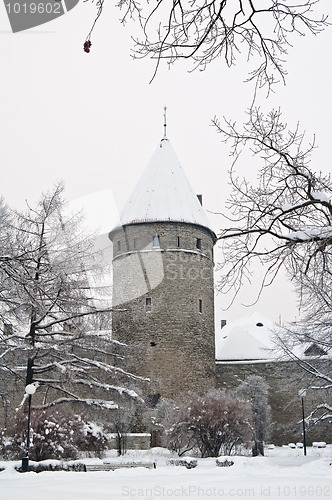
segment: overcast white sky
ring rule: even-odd
[[[1,192],[10,206],[23,209],[26,199],[33,203],[59,179],[65,182],[67,199],[73,199],[108,188],[113,191],[117,206],[121,209],[147,164],[163,134],[163,106],[168,106],[168,136],[196,192],[202,193],[205,207],[212,211],[222,211],[227,191],[227,172],[231,163],[227,149],[210,125],[214,116],[225,116],[242,122],[252,97],[252,85],[242,83],[246,76],[247,66],[244,62],[229,70],[221,60],[216,61],[204,72],[188,73],[189,64],[181,63],[169,70],[162,69],[152,84],[148,84],[154,68],[153,62],[146,60],[133,61],[130,55],[132,26],[122,27],[119,22],[120,13],[107,2],[105,10],[95,29],[91,54],[84,54],[82,47],[96,11],[94,3],[81,3],[71,11],[57,20],[24,32],[12,34],[4,5],[0,2],[0,68],[1,72],[0,113],[0,138]],[[280,85],[267,100],[264,92],[259,95],[258,102],[264,108],[281,107],[286,120],[292,128],[299,121],[310,139],[316,133],[317,149],[313,156],[314,170],[330,171],[332,102],[331,98],[332,78],[331,57],[332,27],[318,36],[294,37],[286,65],[288,70],[287,86]],[[254,308],[276,321],[279,317],[290,320],[296,312],[289,286],[280,279],[273,290],[268,291]],[[252,311],[241,306],[249,293],[248,289],[230,310],[222,313],[218,304],[218,316],[230,320]],[[332,16],[332,3],[328,0],[321,0],[321,10]],[[214,225],[218,227],[218,218],[213,218]]]

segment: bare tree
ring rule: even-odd
[[[184,439],[179,440],[178,436],[174,436],[174,440],[170,438],[170,431],[175,420],[178,406],[176,402],[170,399],[161,397],[156,404],[151,404],[145,409],[142,420],[143,425],[151,432],[152,442],[155,442],[154,446],[163,446],[167,447],[172,451],[178,452],[179,456],[192,449],[192,444],[189,438],[186,444]]]
[[[256,261],[266,264],[266,272],[263,280],[262,287],[266,286],[272,282],[283,265],[286,268],[289,278],[297,282],[304,294],[309,281],[327,292],[326,286],[331,278],[330,270],[332,233],[331,225],[332,209],[331,199],[332,187],[330,176],[314,172],[309,168],[310,154],[314,145],[304,146],[304,135],[298,128],[293,132],[287,130],[287,125],[282,123],[280,110],[274,111],[265,116],[258,109],[250,110],[249,119],[242,130],[238,130],[236,125],[228,121],[223,127],[218,120],[214,118],[214,124],[226,143],[231,142],[231,155],[235,158],[230,173],[230,180],[233,191],[227,203],[230,215],[225,216],[228,220],[228,227],[222,229],[219,238],[223,245],[224,257],[222,264],[230,263],[229,271],[221,277],[220,288],[225,292],[232,288],[236,295],[245,280],[251,282],[250,265]],[[248,180],[239,178],[235,170],[235,164],[239,161],[241,154],[245,150],[253,155],[260,163],[257,174],[258,180],[257,185],[251,184]]]
[[[97,272],[104,261],[94,252],[92,237],[82,231],[78,216],[66,215],[62,198],[63,187],[59,184],[52,192],[44,196],[36,208],[29,208],[26,213],[17,213],[13,219],[10,245],[11,249],[3,263],[2,270],[6,280],[7,290],[2,289],[2,314],[12,326],[12,331],[3,331],[0,335],[0,368],[3,373],[10,373],[22,378],[26,376],[25,385],[40,385],[39,395],[35,397],[36,407],[47,408],[56,404],[77,403],[108,410],[118,408],[118,399],[129,398],[141,403],[141,397],[131,388],[132,384],[146,383],[147,379],[139,377],[123,368],[126,356],[126,346],[111,339],[110,327],[103,330],[92,328],[89,319],[93,315],[107,315],[109,325],[111,308],[100,310],[96,307],[95,296],[89,281],[89,273]]]
[[[6,274],[3,270],[5,264],[10,258],[10,241],[11,223],[12,219],[11,214],[9,208],[2,197],[0,197],[0,319],[5,325],[9,326],[5,318],[2,317],[3,310],[2,306],[3,302],[7,295],[7,282],[6,284],[7,279]]]
[[[111,432],[116,433],[116,443],[118,455],[123,455],[127,452],[128,438],[128,433],[133,432],[137,429],[137,424],[140,423],[143,405],[138,405],[136,400],[126,401],[126,405],[119,406],[117,410],[113,411],[112,420],[110,427]]]
[[[270,416],[271,409],[268,400],[268,385],[263,377],[252,375],[247,377],[240,385],[236,391],[239,396],[247,399],[251,403],[253,414],[253,429],[254,437],[253,456],[262,455],[264,456],[264,442],[267,439],[270,422]]]
[[[2,260],[5,256],[3,254],[5,248],[6,250],[7,245],[6,244],[6,240],[8,235],[11,217],[10,211],[3,197],[0,197],[0,245],[1,253],[0,257]]]
[[[178,406],[177,410],[174,414],[174,420],[171,428],[168,432],[168,439],[170,443],[176,442],[178,450],[185,448],[189,449],[196,447],[199,449],[202,457],[216,457],[220,454],[221,450],[226,454],[230,454],[235,444],[243,443],[252,436],[251,425],[252,413],[250,404],[232,393],[218,390],[212,390],[202,396],[195,394],[188,395]]]
[[[282,267],[298,290],[303,319],[289,329],[289,336],[278,339],[282,347],[315,380],[311,387],[328,389],[332,387],[331,362],[328,358],[322,365],[296,355],[293,347],[300,345],[304,348],[315,344],[316,354],[325,359],[332,346],[331,300],[332,280],[332,202],[332,184],[330,176],[310,169],[310,155],[314,147],[314,141],[306,146],[304,133],[298,127],[292,133],[282,121],[280,110],[271,111],[266,117],[257,109],[250,109],[248,122],[240,130],[235,123],[226,120],[223,125],[215,118],[214,125],[225,141],[230,144],[234,161],[230,173],[232,193],[228,201],[229,215],[225,216],[228,221],[219,238],[223,248],[222,261],[218,268],[222,270],[219,286],[222,293],[232,292],[234,298],[245,281],[251,283],[251,268],[256,263],[263,264],[265,271],[259,294],[273,282]],[[245,151],[251,153],[259,164],[257,185],[237,176],[235,166]],[[320,418],[331,418],[331,406],[325,400],[322,405],[327,411],[319,413]]]
[[[311,13],[319,0],[296,1],[289,6],[289,2],[276,0],[203,0],[187,1],[177,0],[169,4],[164,0],[159,1],[154,5],[149,2],[143,4],[135,0],[120,0],[117,5],[124,11],[121,21],[124,25],[129,19],[138,21],[144,37],[135,39],[135,53],[137,58],[149,56],[157,61],[154,77],[160,63],[164,58],[170,65],[179,59],[191,59],[196,67],[203,69],[216,58],[223,56],[227,67],[236,64],[239,53],[246,52],[248,61],[253,59],[254,64],[248,78],[249,80],[257,78],[260,85],[268,84],[269,86],[277,79],[285,80],[286,71],[283,66],[284,59],[291,44],[289,39],[294,32],[300,35],[308,33],[317,34],[328,24],[325,15],[317,18]],[[91,36],[96,22],[103,10],[104,0],[99,0],[96,5],[98,10],[96,18],[84,44],[84,50],[89,53],[91,45]]]

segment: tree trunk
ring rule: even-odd
[[[258,441],[256,439],[252,448],[252,452],[253,456],[264,456],[264,446],[262,441]]]

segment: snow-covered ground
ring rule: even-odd
[[[0,462],[0,467],[7,466],[0,474],[0,500],[107,500],[175,498],[201,499],[210,498],[264,498],[272,500],[285,499],[323,499],[332,497],[332,444],[323,449],[308,448],[307,457],[303,457],[303,450],[297,448],[291,449],[286,447],[267,450],[265,457],[230,457],[234,464],[230,467],[217,467],[214,459],[198,459],[198,467],[191,469],[167,465],[167,451],[160,449],[143,452],[131,452],[126,456],[126,460],[154,460],[157,465],[156,469],[120,469],[109,472],[44,472],[37,474],[33,472],[21,474],[13,470],[13,462]],[[88,459],[92,464],[99,461]]]

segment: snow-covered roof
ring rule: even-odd
[[[331,351],[327,349],[325,351],[313,342],[295,342],[295,337],[292,346],[287,342],[292,355],[287,355],[281,345],[280,340],[288,338],[287,329],[285,329],[256,311],[255,313],[235,321],[225,326],[217,331],[215,336],[216,350],[216,361],[222,363],[235,363],[273,361],[289,360],[293,358],[306,359],[314,359],[318,357],[331,356]]]
[[[216,333],[216,360],[223,361],[267,360],[278,359],[281,353],[277,354],[274,350],[276,347],[274,339],[277,327],[277,325],[267,318],[257,312],[235,321],[225,326]]]
[[[214,232],[203,208],[191,186],[168,139],[164,138],[159,145],[122,212],[118,226],[126,225],[135,223],[154,222],[162,222],[166,221],[191,223],[205,227]]]

